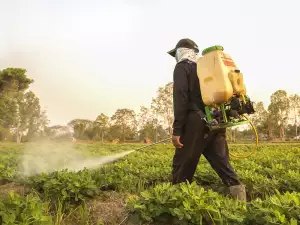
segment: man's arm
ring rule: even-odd
[[[186,122],[186,120],[188,109],[188,79],[186,69],[183,63],[179,63],[176,67],[173,74],[173,85],[174,83],[173,92],[174,116],[173,131],[173,135],[176,136],[181,136],[182,134],[182,129]]]

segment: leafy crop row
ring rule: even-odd
[[[23,150],[4,148],[0,149],[0,178],[15,180],[23,183],[39,192],[45,201],[62,202],[64,210],[68,205],[80,204],[91,198],[95,197],[105,191],[113,190],[119,192],[129,193],[140,196],[129,200],[129,210],[137,215],[145,222],[160,222],[167,225],[166,221],[170,216],[174,221],[170,224],[211,224],[212,220],[216,224],[277,224],[296,225],[299,220],[300,211],[299,206],[300,175],[299,171],[300,159],[300,144],[289,145],[285,144],[270,145],[260,145],[256,155],[246,159],[238,159],[232,158],[232,163],[242,181],[246,184],[249,202],[245,205],[224,196],[225,191],[220,179],[203,156],[196,171],[195,178],[195,183],[188,185],[170,186],[172,158],[175,149],[170,145],[162,145],[151,147],[140,152],[135,152],[114,163],[105,165],[95,170],[84,169],[78,172],[73,172],[66,170],[43,174],[20,180],[17,175],[18,156]],[[110,154],[137,147],[133,145],[77,145],[76,149],[89,157]],[[231,145],[230,149],[236,153],[243,154],[250,149],[251,145]],[[16,206],[10,205],[11,209],[20,211]],[[35,213],[24,210],[31,216]],[[43,215],[48,215],[45,211]]]
[[[138,215],[143,222],[155,222],[155,224],[178,224],[182,225],[189,224],[210,224],[221,225],[225,224],[236,225],[240,224],[251,225],[269,225],[273,224],[296,225],[300,220],[300,193],[286,193],[282,195],[277,190],[275,195],[269,197],[264,200],[257,199],[247,204],[224,197],[217,193],[210,190],[206,191],[195,183],[189,184],[182,184],[171,186],[170,183],[158,185],[146,191],[142,192],[140,197],[133,197],[128,200],[129,207],[131,212]]]
[[[52,197],[63,196],[65,200],[76,202],[80,199],[96,195],[98,190],[111,190],[124,192],[137,193],[149,187],[171,180],[171,159],[173,152],[173,148],[169,146],[160,146],[141,152],[133,153],[115,163],[106,165],[96,170],[84,170],[77,173],[65,170],[48,174],[44,174],[36,176],[30,179],[30,185],[42,193],[45,193]],[[296,156],[300,153],[295,149],[286,149],[286,146],[279,145],[277,150],[261,148],[255,157],[246,159],[232,160],[232,164],[237,171],[242,181],[246,184],[248,194],[250,198],[260,197],[264,198],[266,195],[275,194],[275,188],[281,192],[292,191],[300,192],[300,175],[299,170],[296,166],[299,160]],[[203,157],[196,171],[195,179],[199,185],[219,190],[223,187],[221,181],[205,159]],[[264,156],[269,157],[271,154],[278,161],[265,160]],[[288,156],[292,151],[295,157],[283,157],[284,151],[290,151],[284,156]],[[259,161],[265,162],[264,166],[260,165]]]
[[[36,224],[45,225],[52,225],[53,221],[52,217],[48,214],[49,204],[48,202],[43,202],[38,196],[34,194],[30,194],[25,197],[23,197],[13,192],[11,192],[7,199],[0,201],[0,214],[1,224],[5,225],[26,224],[31,224],[38,225]]]

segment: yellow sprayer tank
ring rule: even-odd
[[[201,92],[203,101],[205,105],[212,106],[217,105],[228,102],[229,99],[235,94],[246,94],[245,86],[243,80],[243,74],[239,70],[230,56],[222,51],[224,50],[222,46],[213,46],[203,50],[202,55],[197,62],[197,74],[199,79]]]

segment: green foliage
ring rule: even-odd
[[[0,158],[1,159],[0,164],[0,180],[2,179],[7,180],[11,180],[15,177],[17,170],[17,165],[16,156],[12,154],[5,154],[7,155],[2,155]]]
[[[158,125],[152,122],[148,122],[144,124],[144,125],[139,132],[140,138],[140,140],[143,140],[144,138],[148,138],[154,142],[159,140],[164,139],[168,137],[168,134],[164,128],[160,125]]]
[[[92,122],[91,120],[81,119],[74,119],[67,124],[72,127],[73,127],[74,133],[74,137],[77,139],[82,140],[87,139],[89,138],[87,134],[92,127]]]
[[[40,106],[39,100],[32,91],[26,92],[29,87],[29,85],[33,83],[33,80],[27,77],[25,69],[19,68],[8,68],[0,71],[0,136],[0,140],[9,139],[12,135],[16,141],[20,143],[22,136],[24,132],[28,133],[26,135],[27,140],[30,139],[39,132],[41,127],[45,127],[48,123],[45,113],[41,111]]]
[[[256,155],[246,159],[230,159],[241,180],[246,184],[248,199],[247,207],[242,202],[237,202],[227,197],[220,179],[204,158],[201,159],[196,171],[194,183],[171,186],[171,162],[174,151],[173,146],[163,144],[132,153],[116,162],[102,166],[97,169],[84,169],[78,172],[73,172],[66,170],[58,171],[47,174],[36,175],[25,180],[18,180],[40,193],[44,201],[61,202],[62,213],[66,213],[65,209],[84,203],[88,200],[108,191],[116,191],[122,194],[128,194],[136,196],[129,200],[128,208],[133,215],[136,215],[147,224],[149,220],[157,224],[202,224],[211,224],[212,220],[216,224],[244,224],[248,225],[255,224],[276,224],[293,225],[299,223],[299,209],[300,175],[299,171],[300,157],[300,144],[264,144],[260,146]],[[0,144],[0,160],[1,164],[0,177],[13,180],[17,179],[18,155],[23,152],[22,146],[14,144]],[[87,157],[112,154],[136,148],[140,146],[135,144],[126,145],[78,144],[75,149],[80,152],[84,152]],[[237,154],[244,154],[249,151],[252,145],[230,144],[230,150]]]
[[[0,91],[2,95],[3,91],[9,91],[7,90],[14,91],[22,91],[27,89],[32,82],[33,84],[33,80],[28,78],[26,74],[27,71],[25,69],[19,68],[8,68],[1,71],[0,72]]]
[[[30,194],[24,197],[14,193],[15,192],[11,192],[7,199],[0,201],[0,218],[3,222],[0,224],[7,225],[17,225],[15,224],[24,225],[30,224],[35,225],[50,225],[54,224],[51,216],[48,214],[49,204],[48,202],[43,202],[38,196],[34,194]]]
[[[109,126],[109,117],[102,113],[101,114],[97,116],[96,120],[94,122],[94,130],[93,128],[94,134],[94,138],[100,137],[103,144],[104,140],[104,135],[107,134]]]
[[[158,141],[159,139],[163,139],[167,137],[169,135],[163,127],[160,120],[159,119],[159,114],[154,108],[150,109],[143,106],[142,106],[140,110],[139,119],[139,136],[140,140],[143,140],[147,138],[151,140],[152,141]]]
[[[210,190],[206,191],[195,183],[187,184],[171,185],[170,183],[166,183],[155,186],[146,191],[142,192],[140,197],[129,199],[128,203],[130,211],[139,214],[142,220],[150,222],[163,219],[170,216],[174,217],[179,221],[172,221],[173,223],[180,224],[228,224],[241,224],[244,219],[243,213],[245,213],[246,209],[245,204],[233,200],[228,198],[225,198],[217,193]]]
[[[294,119],[295,136],[297,137],[298,135],[298,117],[300,114],[300,96],[296,94],[289,96],[290,102],[290,106],[293,113]]]
[[[56,199],[60,199],[60,201],[64,202],[80,204],[81,203],[88,198],[98,195],[98,190],[95,182],[92,178],[90,171],[86,169],[83,170],[76,173],[65,170],[58,171],[48,174],[44,174],[32,177],[28,180],[27,184],[44,194],[46,198]]]
[[[133,193],[162,182],[167,182],[171,180],[171,161],[174,150],[171,145],[165,145],[161,144],[144,150],[140,152],[134,152],[114,163],[108,164],[94,170],[85,170],[79,173],[65,171],[61,172],[63,175],[59,176],[60,172],[52,173],[48,175],[44,174],[41,179],[45,182],[49,179],[59,179],[62,186],[71,180],[74,175],[78,180],[86,178],[86,181],[90,181],[100,189],[110,189],[118,191],[125,191]],[[267,144],[261,146],[256,155],[246,159],[238,159],[232,158],[232,164],[244,183],[247,185],[247,190],[249,197],[253,198],[275,193],[274,187],[282,192],[289,191],[295,191],[299,192],[299,187],[300,175],[298,167],[300,160],[299,144]],[[79,151],[85,153],[87,157],[112,154],[137,148],[141,145],[87,145],[81,144],[75,146]],[[222,186],[221,181],[204,157],[202,157],[196,171],[195,179],[200,185],[212,187],[217,190]],[[3,152],[0,156],[3,171],[0,175],[5,178],[15,177],[18,163],[17,153],[23,150],[14,150],[7,145],[1,146]],[[251,150],[252,145],[230,145],[230,149],[236,154],[243,154]],[[38,183],[39,190],[44,191],[48,187]],[[8,176],[7,171],[11,171]]]
[[[257,199],[251,202],[251,205],[248,210],[247,217],[247,224],[268,225],[274,224],[297,225],[300,220],[300,193],[294,193],[296,192],[291,193],[287,192],[285,194],[281,194],[276,190],[276,194],[267,198],[266,200]]]
[[[181,184],[172,186],[168,183],[161,184],[141,193],[140,197],[133,197],[128,200],[128,207],[131,212],[138,215],[142,221],[149,222],[156,222],[171,217],[173,224],[213,224],[217,225],[226,224],[235,225],[233,224],[262,225],[280,224],[289,225],[297,224],[300,220],[300,193],[290,193],[280,194],[277,190],[275,195],[271,196],[264,200],[258,199],[246,204],[242,202],[230,199],[210,190],[206,191],[195,183],[189,184]]]
[[[32,91],[29,91],[25,93],[19,93],[17,100],[17,105],[18,109],[15,115],[15,122],[12,127],[16,129],[17,142],[20,142],[22,137],[23,133],[26,132],[26,134],[25,138],[28,140],[32,139],[39,131],[44,129],[48,123],[48,121],[45,116],[44,112],[41,111],[40,103],[39,100]]]
[[[281,140],[285,138],[285,128],[287,125],[288,117],[290,110],[290,100],[289,100],[287,92],[283,90],[278,90],[271,95],[271,103],[268,108],[268,109],[274,120],[279,126],[280,136]]]
[[[151,107],[154,111],[154,112],[162,117],[167,124],[168,126],[169,134],[173,133],[172,132],[172,125],[174,117],[173,114],[173,85],[172,83],[168,83],[163,87],[159,87],[157,92],[157,96],[154,98],[152,98]]]
[[[119,136],[124,143],[126,139],[133,139],[135,136],[137,124],[136,117],[136,113],[132,110],[128,109],[124,108],[126,109],[118,109],[115,113],[111,118],[112,124],[117,127],[120,128],[121,136]]]

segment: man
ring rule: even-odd
[[[239,180],[235,172],[229,162],[229,152],[226,140],[226,129],[215,131],[210,131],[203,119],[204,113],[204,104],[202,100],[199,80],[197,74],[196,64],[197,60],[197,54],[199,51],[197,44],[193,41],[189,39],[183,39],[179,41],[174,49],[168,52],[173,57],[175,57],[177,63],[174,70],[173,77],[173,92],[174,112],[173,135],[172,139],[173,144],[176,148],[173,160],[173,167],[172,174],[173,178],[172,183],[175,184],[188,181],[191,183],[201,155],[202,153],[222,180],[225,185],[229,188],[231,195],[242,200],[246,200],[245,188]]]

